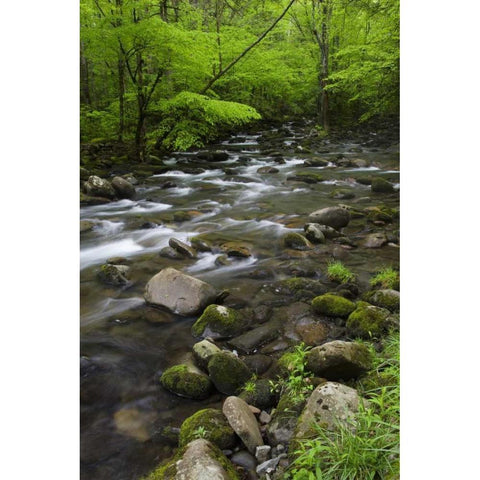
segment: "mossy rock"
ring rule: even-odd
[[[160,379],[160,382],[163,387],[176,395],[198,400],[207,398],[211,393],[213,385],[209,378],[204,374],[184,364],[171,367],[164,371]]]
[[[392,312],[398,312],[400,309],[400,294],[398,291],[390,289],[383,289],[381,290],[376,290],[367,292],[361,297],[366,301],[376,306],[387,309]]]
[[[199,429],[203,429],[202,438],[208,440],[223,450],[233,448],[237,441],[236,434],[230,426],[226,418],[221,411],[217,409],[208,408],[199,411],[186,419],[182,424],[180,429],[179,446],[182,447],[199,437]]]
[[[184,477],[177,477],[177,470],[182,460],[187,456],[189,451],[193,445],[201,443],[203,447],[199,459],[208,457],[220,465],[226,475],[211,477],[223,480],[240,480],[240,479],[233,465],[217,446],[207,440],[200,439],[192,442],[179,449],[173,458],[163,463],[147,475],[141,480],[174,480],[178,478],[186,478]],[[208,470],[201,473],[207,474],[212,472]],[[193,464],[196,458],[193,458]],[[207,478],[202,475],[202,478]]]
[[[261,409],[265,409],[276,405],[277,397],[275,393],[272,389],[269,379],[261,379],[251,383],[250,385],[254,386],[254,388],[248,391],[243,389],[239,396],[241,398],[247,403]]]
[[[251,377],[252,373],[245,363],[237,357],[231,352],[224,351],[215,354],[211,357],[208,363],[208,370],[211,380],[217,389],[219,391],[227,395],[236,395]]]
[[[329,195],[330,198],[337,199],[346,200],[355,198],[355,194],[351,191],[346,189],[334,189]]]
[[[173,214],[173,219],[175,222],[179,222],[179,223],[191,220],[192,219],[192,215],[189,212],[185,211],[178,211]]]
[[[324,181],[324,177],[321,175],[317,173],[309,172],[299,172],[292,175],[291,175],[286,178],[287,181],[297,181],[306,183],[311,184],[319,183]]]
[[[333,317],[337,317],[346,318],[357,308],[353,302],[341,296],[330,294],[326,294],[314,298],[312,301],[312,307],[315,313]]]
[[[192,327],[192,335],[197,337],[201,336],[215,338],[221,338],[232,337],[242,332],[247,326],[241,314],[235,310],[224,306],[212,304],[205,309],[199,319],[194,324]]]
[[[283,238],[283,243],[285,247],[290,248],[297,250],[308,250],[312,248],[310,243],[302,234],[291,232],[286,234]]]
[[[392,184],[386,180],[380,177],[374,177],[373,179],[372,177],[371,188],[372,192],[381,193],[391,193],[395,192],[395,189],[394,189]]]
[[[362,304],[360,305],[357,304],[357,308],[348,317],[346,325],[349,332],[352,336],[357,336],[361,338],[368,339],[372,337],[377,338],[388,329],[390,312],[386,309],[375,306]]]
[[[284,295],[293,295],[297,300],[304,299],[309,299],[309,300],[318,295],[324,294],[326,292],[326,288],[322,283],[317,280],[300,277],[293,277],[281,281],[274,284],[275,292]]]

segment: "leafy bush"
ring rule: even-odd
[[[177,95],[173,99],[164,101],[153,110],[160,115],[162,119],[158,128],[153,134],[161,139],[163,147],[169,150],[185,150],[191,147],[201,147],[207,142],[218,136],[219,131],[241,126],[255,120],[259,120],[261,116],[253,107],[235,102],[229,102],[212,99],[206,96],[184,91]]]

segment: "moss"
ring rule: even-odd
[[[327,270],[327,276],[329,279],[331,281],[339,283],[347,283],[355,281],[355,275],[340,261],[333,261],[328,263]]]
[[[380,177],[374,177],[373,179],[372,177],[371,188],[372,192],[385,193],[391,193],[395,191],[392,184],[384,179]]]
[[[374,306],[357,305],[358,308],[348,317],[346,325],[351,335],[363,338],[379,337],[388,327],[388,318],[390,314],[389,310]]]
[[[243,386],[251,377],[251,372],[244,362],[230,352],[219,352],[212,356],[208,364],[209,375],[215,386],[219,391],[227,395],[234,395],[238,393]]]
[[[398,293],[394,290],[378,290],[376,291],[370,291],[365,293],[362,297],[363,299],[376,306],[387,309],[392,312],[398,312],[400,308],[400,298]]]
[[[235,433],[229,424],[227,420],[221,411],[217,409],[208,408],[199,411],[185,420],[180,429],[179,445],[181,447],[198,438],[197,429],[202,426],[205,430],[205,434],[201,437],[216,445],[221,449],[229,449],[234,447],[237,439]]]
[[[166,370],[162,375],[160,379],[160,382],[163,387],[173,393],[185,397],[195,399],[203,399],[208,397],[212,389],[212,385],[210,380],[206,375],[192,371],[191,371],[187,365],[176,365]]]
[[[370,279],[370,284],[373,288],[384,289],[400,290],[400,276],[398,271],[390,267],[387,267],[380,270],[375,276]]]
[[[283,243],[285,247],[294,249],[299,250],[306,250],[311,248],[311,247],[307,239],[303,235],[293,232],[291,232],[286,234],[283,238]]]
[[[331,294],[326,294],[314,298],[312,301],[312,306],[315,313],[335,317],[341,317],[346,318],[357,308],[353,302],[343,297]]]
[[[204,335],[204,336],[223,337],[230,337],[239,334],[245,327],[242,315],[233,309],[218,305],[212,304],[207,307],[199,318],[192,327],[192,335],[198,337]]]

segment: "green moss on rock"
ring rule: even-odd
[[[212,304],[207,307],[199,318],[192,327],[192,335],[197,337],[204,336],[209,336],[213,338],[226,337],[232,337],[242,332],[246,326],[241,314],[233,309],[224,306]]]
[[[308,240],[302,235],[294,232],[291,232],[286,234],[283,238],[283,243],[285,247],[290,248],[297,250],[308,250],[312,248]]]
[[[363,298],[370,303],[376,306],[387,309],[392,312],[398,312],[400,308],[400,295],[397,291],[389,289],[379,290],[366,292],[362,297]]]
[[[351,301],[343,297],[331,294],[327,294],[316,297],[312,301],[312,307],[315,313],[335,317],[341,317],[346,318],[356,309],[355,304]]]
[[[212,384],[209,378],[205,375],[199,372],[194,371],[186,365],[182,364],[168,368],[162,375],[160,379],[160,383],[164,388],[177,395],[194,399],[203,399],[208,397],[212,389]]]
[[[367,339],[373,337],[378,337],[387,330],[389,324],[388,320],[391,313],[387,310],[379,307],[369,305],[365,306],[364,304],[360,305],[357,304],[357,309],[349,315],[346,325],[349,332],[352,336],[356,336]]]
[[[208,371],[211,379],[217,389],[221,392],[227,395],[236,395],[250,378],[252,373],[243,361],[230,352],[225,351],[214,354],[211,358],[208,364]]]
[[[216,445],[221,449],[229,449],[234,447],[237,441],[236,434],[230,426],[227,420],[221,411],[217,409],[208,408],[199,411],[186,419],[183,423],[180,429],[179,445],[181,447],[198,438],[198,431],[199,427],[203,429],[205,433],[202,437]]]

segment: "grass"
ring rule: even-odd
[[[376,358],[374,371],[370,372],[371,377],[378,379],[371,389],[362,392],[369,402],[367,407],[361,406],[354,422],[349,425],[339,424],[336,430],[332,432],[315,425],[315,438],[301,442],[299,448],[294,453],[294,459],[287,478],[295,480],[391,480],[399,478],[399,334],[395,333],[386,339],[382,355]],[[389,379],[387,386],[383,380]]]
[[[348,283],[355,280],[356,276],[340,261],[330,261],[327,266],[327,275],[329,280],[343,284],[344,283]]]
[[[390,267],[385,267],[380,270],[375,276],[370,279],[370,286],[374,288],[389,289],[399,290],[400,284],[400,276],[398,271]]]
[[[253,374],[255,375],[252,375],[251,379],[244,384],[243,390],[248,393],[252,393],[252,394],[256,392],[256,385],[257,375]]]

